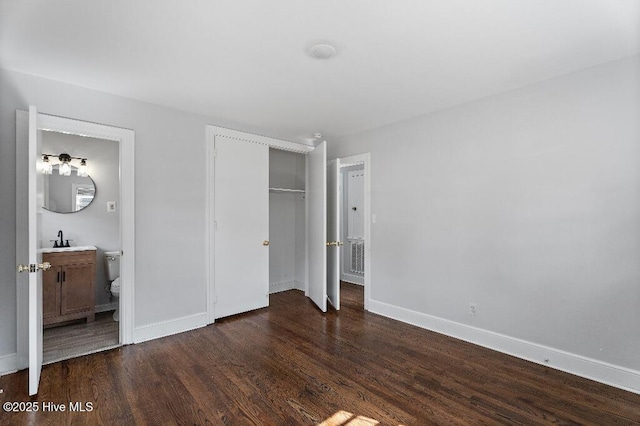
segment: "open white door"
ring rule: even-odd
[[[327,291],[328,299],[331,304],[336,310],[340,310],[340,258],[342,242],[341,243],[340,224],[339,216],[341,211],[340,180],[340,160],[336,159],[327,163],[327,234],[326,238],[327,262]]]
[[[312,151],[307,154],[306,197],[307,203],[306,207],[307,215],[307,270],[308,296],[323,312],[327,312],[327,263],[326,228],[327,224],[326,215],[327,210],[326,149],[326,142],[323,141]]]
[[[36,107],[29,106],[28,120],[18,114],[16,132],[28,132],[28,143],[24,146],[17,147],[17,189],[20,211],[24,211],[26,216],[17,218],[16,229],[17,233],[16,250],[18,265],[17,281],[19,286],[28,289],[27,293],[28,335],[27,343],[29,378],[29,395],[37,394],[42,366],[43,346],[42,305],[42,269],[48,269],[49,265],[43,265],[39,243],[41,231],[41,213],[43,194],[43,181],[42,174],[37,171],[40,164],[41,141],[37,124],[38,116]]]
[[[214,285],[215,297],[214,318],[220,318],[268,306],[269,302],[269,196],[268,188],[269,180],[269,153],[267,145],[215,135],[214,189]]]

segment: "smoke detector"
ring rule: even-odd
[[[337,50],[332,45],[324,43],[320,43],[312,46],[309,49],[309,53],[311,57],[322,60],[329,59],[337,54]]]

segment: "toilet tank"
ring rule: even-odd
[[[113,281],[120,276],[120,253],[121,252],[117,251],[104,252],[104,262],[105,272],[109,281]]]

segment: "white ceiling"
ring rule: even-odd
[[[242,123],[273,137],[302,141],[319,131],[329,139],[406,119],[574,71],[640,53],[640,0],[232,0],[116,0],[102,1],[0,0],[0,67],[10,69],[196,113],[224,121]],[[326,61],[313,60],[305,50],[316,42],[329,42],[337,48],[338,56]]]

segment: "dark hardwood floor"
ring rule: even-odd
[[[101,424],[114,425],[137,424],[229,424],[286,425],[309,424],[342,425],[513,424],[640,424],[640,396],[531,363],[363,311],[361,287],[343,283],[343,305],[341,311],[322,314],[297,290],[272,295],[269,308],[221,320],[210,326],[178,335],[48,365],[43,368],[39,395],[34,398],[27,397],[27,371],[0,377],[0,401],[39,402],[40,411],[33,413],[0,413],[0,424]],[[91,403],[94,410],[87,412],[69,412],[69,402]],[[43,412],[44,402],[66,405],[66,412]]]

